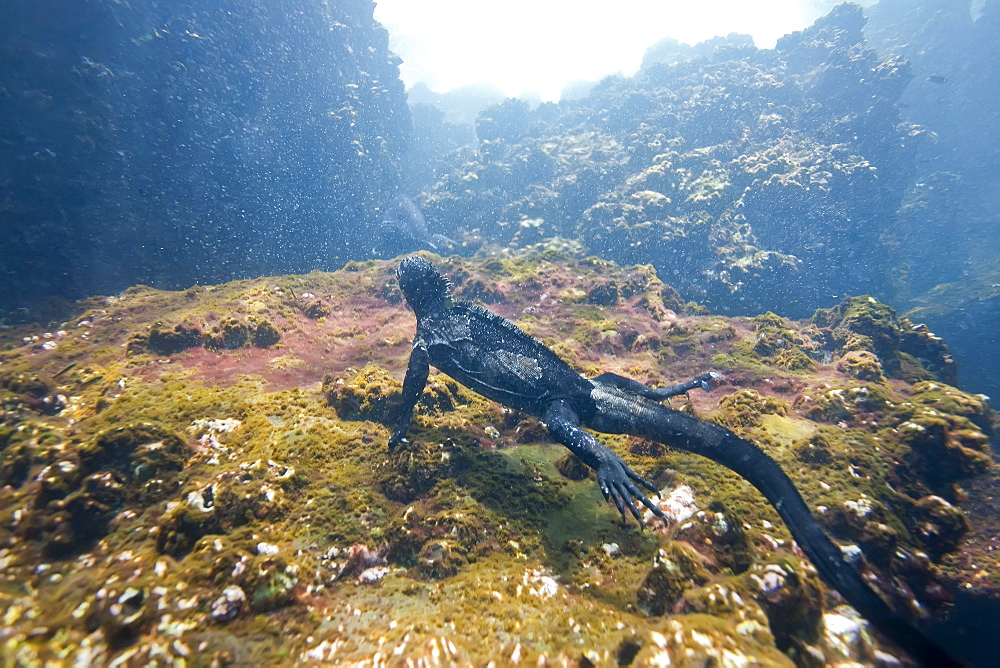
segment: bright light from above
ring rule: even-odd
[[[751,34],[758,47],[771,48],[780,36],[807,26],[823,12],[815,6],[834,4],[818,0],[522,0],[377,0],[375,16],[390,32],[392,49],[403,58],[402,77],[408,87],[422,81],[438,93],[476,82],[492,82],[510,96],[535,90],[545,100],[557,100],[563,87],[571,81],[594,81],[614,72],[635,73],[648,46],[667,36],[689,44],[733,32]]]

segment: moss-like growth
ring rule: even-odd
[[[813,643],[820,637],[823,606],[823,589],[813,568],[794,558],[786,558],[768,563],[756,563],[744,577],[755,590],[757,599],[767,615],[776,645],[784,651],[804,643]]]
[[[251,607],[258,612],[269,612],[285,606],[293,602],[295,590],[298,579],[295,574],[295,570],[282,558],[278,557],[258,556],[251,563],[248,569],[248,576],[245,586],[248,592],[248,597]]]
[[[454,575],[467,565],[466,550],[462,544],[456,541],[447,539],[433,539],[426,542],[422,547],[418,556],[418,571],[426,578],[438,580]]]
[[[248,345],[250,341],[250,331],[246,323],[235,317],[228,317],[217,325],[212,326],[205,334],[204,341],[205,348],[211,350],[234,350]]]
[[[203,341],[203,335],[201,329],[196,325],[189,323],[178,323],[172,326],[161,323],[155,323],[143,341],[142,335],[136,335],[130,340],[129,347],[130,352],[137,352],[143,348],[154,354],[161,355],[171,355],[201,345]]]
[[[954,551],[970,529],[969,521],[961,510],[939,496],[931,495],[921,498],[912,510],[916,520],[916,535],[933,559],[938,559],[943,555]]]
[[[390,453],[386,447],[413,329],[412,314],[400,305],[391,263],[372,261],[341,273],[259,279],[174,293],[138,289],[98,308],[60,333],[2,351],[0,455],[0,527],[11,528],[0,555],[9,579],[32,583],[4,612],[11,646],[36,663],[98,656],[149,662],[182,648],[247,664],[330,661],[362,662],[395,648],[418,659],[426,642],[475,663],[514,653],[494,643],[498,632],[521,644],[521,662],[558,659],[547,647],[592,646],[596,663],[615,656],[641,664],[679,656],[722,662],[727,652],[770,664],[781,660],[770,627],[798,657],[824,648],[802,610],[814,603],[805,588],[787,585],[788,533],[774,509],[741,478],[703,458],[626,435],[600,437],[637,472],[661,487],[689,484],[701,507],[669,533],[623,526],[581,464],[555,445],[540,422],[477,396],[438,373],[430,377],[405,445]],[[558,343],[570,363],[590,375],[612,370],[653,385],[679,383],[711,368],[709,358],[735,361],[725,380],[731,390],[692,391],[682,410],[730,423],[776,458],[835,536],[862,545],[881,582],[898,575],[930,607],[939,575],[964,534],[957,480],[978,469],[969,452],[986,455],[990,411],[982,399],[939,384],[850,382],[827,362],[850,351],[829,348],[822,330],[765,315],[758,324],[776,329],[774,355],[758,355],[758,325],[746,319],[706,318],[663,306],[668,290],[648,267],[621,268],[605,261],[540,253],[512,258],[435,260],[470,287],[479,282],[504,298],[496,310],[523,323],[541,339]],[[282,334],[280,352],[190,349],[167,360],[155,353],[121,355],[130,336],[160,323],[224,323],[233,318],[245,324],[251,344],[263,321]],[[560,302],[552,296],[614,282],[619,295],[612,312],[601,304]],[[306,293],[361,316],[314,322],[296,304]],[[792,372],[780,366],[783,353],[798,349],[814,357],[815,368]],[[911,433],[933,417],[942,427],[927,444]],[[318,641],[343,626],[336,655]],[[871,346],[871,336],[852,333],[848,345]],[[785,571],[778,583],[760,563]],[[61,396],[57,409],[34,403]],[[101,590],[115,599],[108,605],[96,599]]]
[[[583,480],[587,478],[592,474],[592,470],[577,457],[571,453],[568,454],[556,461],[554,465],[559,472],[565,477],[571,480]]]
[[[809,321],[823,333],[828,347],[838,356],[845,358],[851,353],[868,353],[879,362],[885,375],[911,381],[933,377],[946,382],[955,383],[955,367],[947,348],[940,340],[926,331],[926,327],[913,325],[908,319],[897,319],[895,310],[868,295],[847,298],[837,306],[827,309],[818,309]],[[861,364],[855,356],[845,366],[845,372],[856,372],[873,379],[878,376],[867,362]]]
[[[409,502],[429,491],[440,479],[453,477],[470,466],[470,458],[465,448],[450,439],[438,444],[416,440],[399,448],[389,456],[387,463],[381,470],[381,487],[386,496],[400,502]]]
[[[324,380],[323,389],[329,404],[336,409],[341,419],[348,420],[369,420],[386,423],[395,413],[397,404],[402,391],[402,384],[388,374],[386,370],[376,365],[368,364],[354,376],[347,380],[328,377]]]
[[[141,422],[108,429],[101,432],[90,441],[79,448],[81,463],[86,471],[111,470],[124,480],[133,481],[144,489],[144,499],[156,498],[145,493],[162,492],[164,481],[183,468],[186,452],[186,444],[181,437],[155,423]],[[158,479],[157,485],[148,484],[154,479]]]
[[[247,318],[251,328],[251,345],[258,348],[268,348],[277,344],[281,338],[281,333],[272,323],[265,319],[255,316],[251,316]]]
[[[793,449],[797,459],[804,462],[817,465],[824,465],[828,464],[833,460],[834,454],[834,445],[829,436],[821,432],[807,439],[803,439],[799,440],[794,444]]]
[[[855,379],[872,382],[882,382],[886,379],[883,374],[881,363],[876,355],[866,350],[848,352],[838,360],[837,367]]]
[[[788,408],[786,403],[778,399],[762,395],[754,389],[745,389],[725,396],[718,402],[721,410],[718,417],[719,421],[733,428],[744,429],[760,426],[762,416],[770,414],[786,416]]]
[[[658,616],[669,612],[680,599],[684,591],[696,585],[704,584],[710,576],[697,553],[687,545],[672,540],[665,549],[660,549],[654,558],[652,567],[648,571],[642,584],[636,592],[636,602],[639,609],[645,614],[651,616]]]
[[[951,487],[955,482],[987,471],[992,465],[992,459],[989,453],[988,438],[980,432],[966,419],[925,410],[916,413],[897,426],[900,442],[906,446],[906,465],[918,472],[928,489],[947,498],[955,499],[955,490]]]

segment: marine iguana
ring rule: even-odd
[[[787,475],[762,449],[722,426],[666,407],[659,401],[708,384],[715,374],[707,373],[685,383],[664,388],[654,388],[609,372],[590,379],[584,378],[548,348],[505,319],[473,303],[451,300],[451,283],[424,258],[413,256],[405,258],[396,271],[400,287],[417,318],[417,329],[403,384],[401,413],[388,445],[391,451],[405,443],[414,408],[425,387],[431,365],[487,398],[541,419],[555,441],[561,443],[595,471],[604,498],[613,502],[626,522],[628,512],[643,524],[636,500],[666,522],[663,512],[639,489],[658,490],[582,427],[606,433],[634,435],[704,456],[736,472],[756,487],[780,514],[796,541],[818,570],[820,576],[887,637],[928,666],[959,666],[944,649],[893,611],[843,559],[841,549],[828,538]]]

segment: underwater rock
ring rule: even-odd
[[[156,526],[157,549],[164,554],[182,556],[188,553],[201,538],[213,534],[230,534],[238,527],[266,520],[272,522],[279,521],[287,511],[289,505],[287,490],[297,486],[294,469],[271,461],[256,460],[240,464],[237,468],[226,470],[214,476],[209,484],[195,484],[187,486],[180,499],[168,502]]]
[[[361,543],[354,543],[344,553],[335,555],[342,559],[336,573],[336,579],[353,575],[360,576],[371,568],[384,566],[386,562],[381,553]],[[331,551],[337,549],[331,547]]]
[[[755,563],[744,577],[755,590],[757,599],[767,615],[776,645],[784,651],[801,642],[811,643],[820,637],[824,605],[822,587],[814,570],[798,560],[787,559],[777,563]]]
[[[796,334],[794,330],[785,323],[784,319],[774,313],[768,312],[754,318],[754,326],[756,334],[756,343],[753,349],[757,355],[772,359],[775,366],[791,371],[807,371],[813,368],[814,364],[807,353],[799,345],[802,341]]]
[[[433,539],[426,542],[419,552],[417,564],[418,572],[423,576],[433,580],[439,580],[456,574],[468,564],[465,547],[458,542],[446,539]]]
[[[875,354],[866,350],[849,351],[837,361],[837,368],[843,371],[855,379],[872,382],[883,382],[885,378],[880,360]]]
[[[588,466],[572,453],[569,453],[555,462],[554,466],[563,476],[571,480],[582,480],[586,479],[592,475],[592,469]]]
[[[33,661],[191,661],[192,655],[263,666],[318,653],[328,662],[372,662],[375,655],[412,659],[444,628],[456,655],[474,663],[518,655],[523,663],[550,662],[645,665],[657,659],[788,664],[771,629],[804,665],[841,660],[804,608],[814,604],[811,574],[770,505],[731,472],[690,454],[623,435],[602,437],[629,465],[664,489],[656,503],[676,521],[625,528],[582,469],[533,417],[497,407],[433,373],[408,442],[390,453],[386,447],[414,323],[394,296],[393,262],[372,261],[332,274],[266,278],[177,293],[141,289],[95,306],[44,349],[23,330],[0,330],[4,373],[47,396],[64,395],[65,407],[56,414],[36,413],[8,389],[0,413],[0,566],[10,580],[32,584],[6,600],[0,664],[16,650]],[[830,346],[826,329],[766,314],[757,320],[708,316],[675,296],[650,269],[546,251],[444,261],[466,285],[492,287],[503,298],[491,307],[551,346],[588,377],[611,371],[662,387],[714,369],[726,370],[721,384],[674,400],[674,407],[708,419],[733,422],[777,459],[835,539],[846,542],[850,558],[864,558],[871,580],[898,609],[936,611],[955,587],[988,592],[991,552],[963,549],[991,520],[964,503],[966,479],[986,470],[992,413],[984,399],[935,381],[862,381],[837,368],[837,360],[868,345],[860,333],[843,352]],[[155,323],[200,322],[207,312],[241,313],[250,333],[258,316],[281,328],[281,354],[247,347],[234,354],[197,348],[167,357],[121,354],[130,335]],[[153,620],[117,632],[113,619],[88,623],[86,601],[102,588],[115,589],[111,605],[131,587],[145,595],[125,597],[122,610],[152,610]],[[313,321],[294,305],[292,294],[319,294],[351,317]],[[613,282],[619,294],[613,310],[588,301],[589,290]],[[814,362],[810,369],[784,368],[777,356],[797,347]]]
[[[111,644],[120,646],[129,644],[153,622],[155,613],[146,591],[142,588],[121,583],[109,584],[97,591],[87,614],[87,626],[93,630],[100,629]]]
[[[829,464],[832,460],[834,456],[834,445],[830,438],[821,432],[819,432],[808,438],[796,441],[793,447],[797,459],[807,463],[820,465]]]
[[[882,372],[887,376],[911,381],[931,377],[953,385],[956,381],[955,366],[946,346],[938,339],[914,326],[907,319],[897,319],[895,310],[868,295],[847,298],[837,306],[816,311],[810,321],[825,336],[827,348],[836,357],[840,357],[844,369],[862,379],[868,380],[878,378]],[[873,368],[876,363],[882,368]]]
[[[962,511],[941,497],[929,494],[917,501],[913,510],[917,520],[916,533],[930,555],[935,559],[954,550],[970,529],[969,521]]]
[[[653,564],[636,593],[636,602],[639,609],[646,615],[657,616],[670,612],[686,590],[693,586],[705,584],[711,576],[701,563],[700,557],[690,546],[672,540],[667,547],[659,550],[653,560]]]
[[[46,415],[58,414],[65,406],[65,397],[61,399],[52,381],[37,374],[27,373],[2,373],[0,377],[0,405],[6,410],[16,410],[23,407],[36,413]]]
[[[249,316],[247,320],[251,330],[250,341],[251,345],[258,348],[269,348],[275,346],[281,339],[281,333],[271,322],[258,316]]]
[[[46,553],[52,556],[62,557],[86,548],[106,535],[111,520],[130,503],[152,502],[173,490],[175,474],[183,467],[185,444],[179,437],[152,423],[136,423],[106,430],[71,450],[62,452],[59,459],[43,467],[33,478],[34,502],[20,524],[18,532],[25,536],[39,538]],[[54,446],[50,452],[57,452],[60,446]]]
[[[318,299],[313,298],[299,306],[303,313],[309,318],[315,320],[329,316],[332,311],[331,307],[324,302]],[[301,299],[308,299],[304,294]]]
[[[721,411],[720,421],[730,427],[736,429],[759,426],[763,415],[787,415],[788,406],[780,400],[772,397],[764,396],[752,389],[745,389],[723,397],[719,403]]]
[[[98,473],[86,477],[77,489],[64,498],[51,501],[35,510],[28,522],[36,523],[44,552],[52,557],[64,557],[92,545],[106,534],[111,520],[125,504],[128,491],[111,473]]]
[[[726,568],[736,574],[741,574],[752,564],[755,558],[754,550],[741,521],[730,511],[718,504],[714,504],[709,510],[699,510],[689,520],[682,523],[674,534],[674,539],[692,545],[702,556],[711,560],[709,565],[715,570]]]
[[[269,348],[278,343],[281,337],[280,331],[269,321],[259,316],[253,315],[243,320],[234,316],[224,319],[221,323],[210,326],[204,332],[201,326],[187,322],[178,323],[171,326],[162,322],[152,323],[147,333],[135,333],[130,337],[127,347],[128,354],[133,355],[148,352],[156,355],[169,356],[200,346],[212,351],[233,350],[250,345],[260,348]]]
[[[203,335],[201,329],[195,325],[184,323],[178,323],[171,328],[161,323],[155,323],[150,330],[145,341],[145,347],[151,352],[158,355],[171,355],[203,344]],[[142,343],[141,338],[133,338],[130,342],[130,349],[140,347]]]
[[[587,302],[603,306],[613,306],[619,301],[619,290],[617,284],[611,280],[602,284],[593,287],[587,294]]]
[[[293,602],[296,587],[298,580],[295,567],[288,564],[284,559],[266,555],[254,559],[249,567],[245,588],[249,593],[247,597],[250,607],[257,612],[265,612],[272,611],[285,606]]]
[[[210,327],[205,334],[204,343],[205,348],[211,350],[234,350],[248,345],[250,338],[249,329],[245,323],[233,316],[224,320],[220,324]]]
[[[215,621],[222,623],[230,621],[239,615],[243,608],[246,599],[246,595],[242,588],[236,585],[230,585],[225,588],[220,596],[212,603],[210,614]]]
[[[468,468],[471,462],[465,447],[448,439],[438,444],[424,443],[417,441],[405,445],[389,455],[388,461],[381,472],[381,487],[386,496],[398,502],[409,502],[429,491],[439,480],[452,478]]]
[[[161,553],[177,556],[184,556],[202,536],[223,532],[222,523],[215,501],[215,487],[210,485],[204,488],[192,491],[187,494],[183,501],[168,503],[165,511],[160,518],[157,529],[157,548]]]
[[[20,437],[24,433],[6,429],[0,429],[0,486],[10,486],[14,488],[19,488],[26,482],[31,471],[35,458],[36,446],[32,444],[30,439]]]
[[[182,470],[187,453],[187,445],[181,437],[154,423],[140,422],[118,427],[114,427],[99,433],[90,441],[79,448],[80,460],[85,470],[111,470],[122,479],[139,485],[143,501],[151,501],[168,490],[165,485],[177,471]]]
[[[810,28],[784,38],[780,49],[767,50],[723,44],[700,45],[705,57],[651,62],[634,77],[608,77],[582,97],[533,109],[508,101],[485,109],[479,118],[479,151],[458,151],[442,156],[420,200],[427,218],[472,250],[492,245],[522,249],[555,237],[582,243],[589,252],[624,263],[651,263],[678,288],[719,312],[747,314],[772,309],[798,318],[836,293],[885,290],[892,271],[883,237],[896,226],[897,211],[914,173],[920,129],[902,121],[897,102],[912,75],[905,59],[884,57],[866,45],[861,11],[837,8]],[[787,364],[804,363],[799,355]]]
[[[918,473],[929,490],[948,498],[955,498],[954,483],[985,472],[994,466],[989,448],[989,439],[968,419],[924,407],[902,415],[908,419],[900,421],[896,426],[899,439],[905,447],[903,454],[906,467]]]
[[[329,404],[336,410],[339,417],[345,420],[369,420],[386,423],[393,417],[402,389],[401,382],[392,377],[386,370],[376,365],[368,364],[352,378],[346,380],[329,378],[324,379],[323,389]]]
[[[810,420],[843,426],[860,420],[866,415],[885,410],[890,403],[876,386],[862,385],[860,386],[837,387],[800,395],[793,404],[793,408],[801,413]]]

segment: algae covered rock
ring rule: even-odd
[[[244,586],[249,593],[247,599],[252,609],[259,612],[267,612],[289,605],[293,600],[298,579],[296,575],[296,568],[287,564],[285,560],[279,557],[275,558],[265,555],[252,561],[248,568],[248,575]]]
[[[425,493],[441,480],[453,478],[471,465],[470,457],[463,446],[449,439],[439,444],[424,443],[419,441],[410,443],[390,454],[383,471],[381,484],[383,491],[389,498],[402,502],[410,501]]]
[[[785,415],[788,409],[786,403],[778,399],[762,395],[754,389],[745,389],[724,397],[720,401],[721,414],[720,419],[731,428],[741,428],[759,425],[763,415]]]
[[[785,651],[795,644],[801,645],[814,642],[819,638],[823,609],[823,589],[814,568],[796,560],[783,560],[779,563],[759,563],[754,565],[745,577],[756,591],[756,597],[767,615],[777,646]]]
[[[699,555],[690,548],[681,543],[671,542],[667,548],[659,550],[654,559],[653,564],[636,593],[637,606],[647,615],[656,616],[669,612],[674,604],[678,602],[685,591],[693,586],[704,584],[709,578],[709,574],[701,563]]]
[[[251,315],[245,318],[234,316],[227,317],[220,322],[208,325],[201,325],[186,321],[171,325],[163,322],[155,322],[144,332],[137,332],[129,339],[127,351],[131,354],[147,352],[157,355],[170,356],[201,345],[211,351],[234,350],[248,346],[268,348],[277,344],[281,338],[280,331],[268,320],[256,315]]]
[[[882,382],[884,378],[882,365],[878,357],[872,352],[865,350],[848,351],[838,360],[837,367],[855,379],[874,382]]]
[[[156,323],[150,330],[145,341],[145,347],[152,353],[162,355],[170,355],[203,344],[204,335],[198,326],[186,323],[179,323],[171,327],[165,326],[161,323]],[[130,343],[130,348],[139,348],[143,343],[140,338],[134,338]]]
[[[895,310],[870,296],[866,295],[846,299],[835,307],[817,310],[810,320],[824,335],[828,349],[833,357],[839,357],[844,368],[860,379],[877,380],[884,372],[886,376],[911,380],[931,377],[953,385],[956,381],[955,366],[946,346],[921,327],[917,327],[905,319],[897,319]]]
[[[657,504],[674,520],[640,532],[606,505],[587,468],[554,443],[539,420],[479,398],[439,373],[431,376],[406,444],[387,450],[413,330],[413,315],[400,305],[391,262],[369,262],[336,273],[260,279],[178,293],[137,290],[79,317],[66,334],[22,342],[1,353],[5,393],[0,419],[0,559],[5,573],[33,589],[1,594],[11,646],[40,661],[99,656],[111,661],[179,659],[196,653],[246,664],[362,662],[389,655],[416,660],[430,652],[484,663],[505,656],[520,661],[642,665],[666,659],[779,664],[790,655],[816,663],[867,659],[891,648],[851,641],[849,616],[823,607],[825,592],[770,504],[732,472],[684,451],[625,435],[599,435],[636,471],[662,488]],[[458,284],[496,300],[490,308],[520,324],[590,378],[610,370],[656,387],[685,381],[727,362],[718,384],[673,399],[674,409],[730,425],[776,458],[830,534],[857,558],[871,580],[899,609],[940,609],[945,588],[973,580],[959,567],[967,543],[985,523],[965,500],[991,465],[988,447],[993,415],[985,400],[935,380],[859,379],[843,361],[855,352],[878,357],[876,330],[833,323],[798,322],[767,313],[756,319],[714,317],[680,299],[648,266],[624,268],[598,258],[579,258],[547,249],[528,255],[440,260]],[[248,337],[257,316],[281,328],[280,352],[247,345],[237,350],[194,348],[170,355],[121,353],[133,335],[158,323],[221,323],[245,307]],[[309,293],[359,318],[310,318],[294,302]],[[781,355],[796,350],[810,359],[807,365],[786,364]],[[28,399],[65,396],[58,410]]]
[[[99,433],[79,450],[81,463],[86,470],[112,470],[124,480],[140,484],[143,490],[150,493],[161,493],[165,482],[184,467],[187,445],[181,437],[154,423],[141,422],[119,427],[114,427]],[[152,484],[152,479],[157,479],[158,483]]]
[[[394,378],[384,369],[375,365],[366,365],[352,379],[325,379],[324,386],[327,400],[331,406],[335,408],[342,419],[349,420],[370,420],[387,423],[393,415],[401,394],[402,386],[401,382]]]

